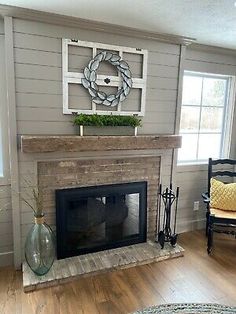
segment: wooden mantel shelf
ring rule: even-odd
[[[21,135],[21,151],[25,153],[37,153],[60,152],[73,152],[96,151],[130,150],[160,149],[172,149],[181,147],[181,136],[177,135],[151,135],[129,136],[73,136],[75,135],[67,136],[62,135],[54,136],[39,136]]]

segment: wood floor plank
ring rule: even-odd
[[[196,231],[180,235],[179,244],[185,248],[185,257],[131,268],[81,279],[70,283],[29,293],[23,293],[21,272],[16,272],[11,268],[0,268],[0,314],[6,314],[104,314],[125,314],[151,305],[175,302],[211,302],[232,305],[236,305],[236,240],[232,237],[221,235],[216,235],[212,257],[206,254],[206,240],[203,231]]]

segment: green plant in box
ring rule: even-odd
[[[141,126],[141,120],[139,117],[135,116],[130,116],[110,115],[99,115],[95,114],[91,115],[79,114],[80,115],[75,115],[73,121],[74,125],[83,126],[96,126],[100,127],[105,126],[130,126],[135,128],[136,127]]]

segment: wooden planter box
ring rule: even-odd
[[[76,133],[80,135],[81,136],[126,136],[136,136],[137,134],[137,127],[125,126],[101,126],[103,127],[95,126],[75,126],[76,128]]]

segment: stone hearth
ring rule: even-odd
[[[23,264],[23,283],[24,291],[28,292],[61,284],[70,282],[83,277],[100,274],[105,272],[123,269],[131,267],[160,261],[183,256],[184,251],[178,244],[174,248],[167,243],[164,249],[160,248],[159,244],[154,243],[151,241],[110,250],[103,251],[55,261],[55,262],[49,272],[45,275],[40,277],[35,275],[34,274],[26,263]]]

